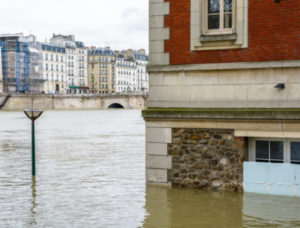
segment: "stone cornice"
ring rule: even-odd
[[[200,71],[221,70],[230,70],[251,69],[273,68],[283,68],[300,67],[300,60],[292,60],[288,61],[279,61],[257,62],[246,62],[224,63],[202,64],[197,64],[175,65],[166,65],[162,66],[150,65],[147,69],[149,73],[155,72],[159,72],[190,71]]]
[[[245,120],[300,120],[300,108],[237,108],[150,108],[143,111],[142,110],[142,114],[145,119],[227,119],[238,120],[236,119]]]

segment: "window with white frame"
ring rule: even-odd
[[[190,46],[192,51],[203,50],[213,50],[243,48],[248,48],[248,0],[191,0],[190,23],[190,40],[191,44]]]
[[[210,34],[229,34],[234,32],[233,27],[234,29],[235,21],[235,0],[209,0],[205,1],[205,13],[204,15],[205,17],[203,21],[204,23],[204,33],[209,35]]]
[[[249,142],[249,161],[263,162],[280,163],[285,163],[300,164],[300,139],[285,139],[275,138],[277,139],[271,138],[251,138]]]

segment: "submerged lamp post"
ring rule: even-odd
[[[41,110],[29,109],[25,109],[24,112],[28,118],[32,121],[32,175],[34,178],[36,173],[35,170],[35,130],[34,121],[40,117],[42,115],[43,111]]]

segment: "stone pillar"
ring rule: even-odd
[[[172,132],[171,128],[155,128],[147,127],[146,130],[146,179],[147,183],[164,184],[168,184],[168,169],[172,169],[172,157],[168,153],[168,143],[172,143]]]

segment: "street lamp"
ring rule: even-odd
[[[40,117],[42,115],[43,111],[41,110],[29,109],[25,109],[24,112],[28,118],[32,121],[32,175],[34,178],[36,173],[35,170],[35,130],[34,121]]]

